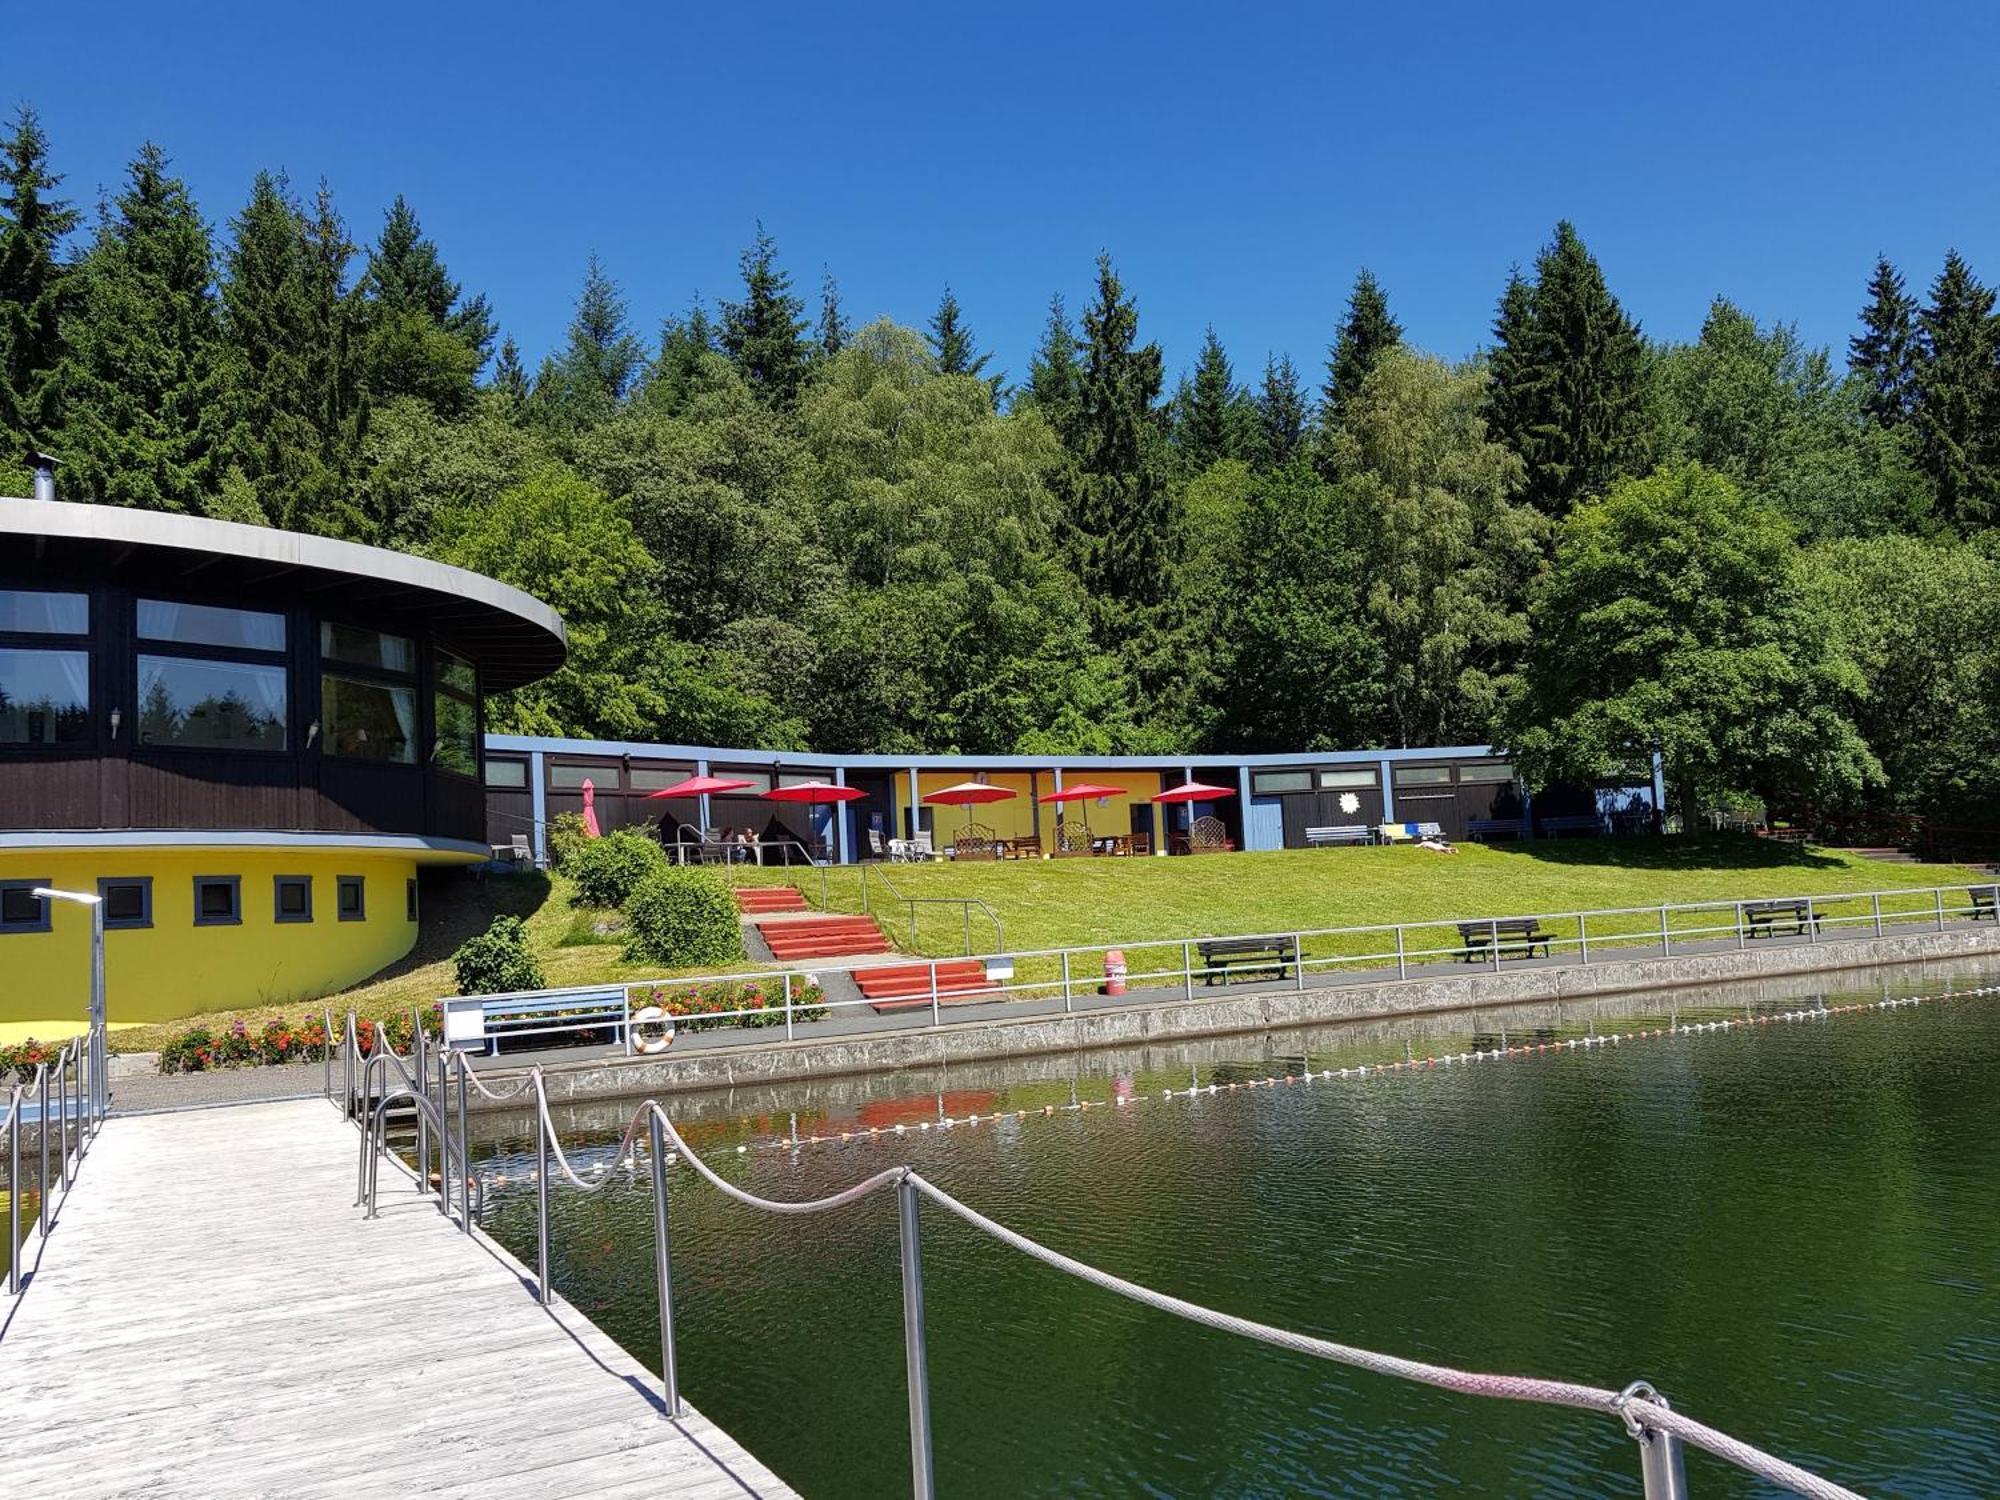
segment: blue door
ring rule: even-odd
[[[1260,797],[1252,799],[1246,842],[1247,849],[1256,850],[1277,850],[1284,848],[1283,815],[1282,799],[1277,797]]]

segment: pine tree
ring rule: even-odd
[[[1538,256],[1532,289],[1514,275],[1502,299],[1493,355],[1494,377],[1486,408],[1490,430],[1522,458],[1526,473],[1526,497],[1547,515],[1560,518],[1583,498],[1602,493],[1615,479],[1642,471],[1646,460],[1645,349],[1636,328],[1606,286],[1602,272],[1568,221],[1561,221],[1550,244]]]
[[[823,267],[821,290],[821,308],[814,335],[813,358],[822,363],[838,355],[851,338],[852,330],[842,311],[838,285],[830,270]],[[706,321],[697,304],[696,313]]]
[[[1201,473],[1220,460],[1238,456],[1241,425],[1238,420],[1240,397],[1226,353],[1209,325],[1191,377],[1176,391],[1174,441],[1183,473]]]
[[[1914,386],[1919,346],[1914,320],[1916,305],[1906,294],[1903,278],[1886,257],[1879,257],[1868,285],[1869,303],[1861,312],[1863,332],[1850,339],[1850,368],[1868,383],[1862,407],[1871,420],[1884,427],[1900,426],[1909,420],[1914,406]]]
[[[1149,619],[1169,598],[1174,542],[1172,496],[1159,460],[1157,404],[1163,384],[1163,360],[1158,344],[1139,345],[1136,304],[1124,291],[1107,254],[1097,261],[1097,296],[1083,318],[1085,356],[1071,447],[1080,471],[1070,519],[1081,582],[1100,611],[1100,628],[1108,643],[1129,644],[1146,632]]]
[[[1274,360],[1268,356],[1262,382],[1254,400],[1256,419],[1256,462],[1267,470],[1280,468],[1290,461],[1302,444],[1306,419],[1306,401],[1297,370],[1288,354]]]
[[[1028,383],[1015,396],[1017,406],[1038,410],[1053,429],[1068,442],[1081,400],[1082,366],[1079,357],[1081,347],[1066,312],[1063,298],[1058,294],[1052,297],[1042,340],[1030,362]]]
[[[219,434],[220,353],[210,234],[182,181],[168,175],[166,156],[149,142],[130,165],[127,187],[102,213],[92,246],[75,269],[77,293],[63,319],[65,420],[61,445],[75,491],[104,503],[199,514],[216,483],[212,459]]]
[[[644,398],[650,407],[672,415],[681,412],[701,382],[702,361],[717,357],[716,330],[700,297],[696,297],[683,317],[671,315],[662,324],[658,354],[646,378]]]
[[[1361,269],[1349,297],[1346,313],[1329,353],[1323,405],[1328,426],[1337,422],[1383,353],[1401,342],[1402,327],[1390,314],[1384,291],[1370,270]]]
[[[50,446],[60,421],[61,318],[66,276],[57,258],[63,238],[80,222],[75,211],[54,195],[63,178],[48,171],[48,140],[33,109],[23,104],[16,114],[13,134],[0,144],[0,441],[9,450],[0,461],[14,461],[33,449]]]
[[[722,303],[721,346],[757,396],[773,408],[788,409],[795,401],[807,372],[808,356],[802,302],[792,293],[790,277],[777,266],[775,243],[759,224],[753,246],[741,253],[740,267],[745,290],[743,301]]]
[[[590,256],[563,350],[545,361],[531,397],[530,410],[557,426],[578,430],[599,424],[615,414],[631,390],[645,360],[643,342],[628,328],[625,299],[594,253]]]
[[[1915,375],[1917,398],[1914,424],[1918,440],[1919,464],[1933,485],[1939,515],[1966,529],[1995,519],[2000,493],[2000,440],[1993,425],[2000,420],[2000,374],[1996,374],[1996,347],[2000,332],[1994,318],[1995,292],[1977,282],[1966,262],[1953,250],[1931,289],[1929,305],[1919,313],[1920,345]]]
[[[478,374],[486,362],[496,330],[484,296],[463,298],[461,285],[450,278],[435,243],[423,237],[420,223],[404,197],[398,195],[388,212],[360,285],[366,348],[364,360],[366,387],[374,397],[415,396],[445,415],[462,412],[470,403]]]
[[[977,352],[974,335],[963,321],[961,308],[948,284],[929,323],[926,338],[939,374],[980,376],[991,359],[990,353]]]
[[[531,387],[517,341],[510,335],[505,338],[496,359],[490,388],[499,399],[503,413],[511,419],[519,417],[527,402]]]

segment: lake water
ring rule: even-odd
[[[2000,996],[1267,1089],[1226,1091],[1228,1081],[1496,1046],[1646,1028],[1673,1012],[1687,1022],[2000,982],[1990,962],[1242,1038],[1129,1054],[1092,1054],[684,1102],[687,1137],[731,1179],[767,1197],[813,1197],[904,1161],[971,1205],[1032,1237],[1147,1285],[1259,1320],[1420,1359],[1618,1387],[1643,1376],[1690,1414],[1873,1495],[1965,1496],[2000,1490]],[[1441,1394],[1254,1345],[1141,1308],[1045,1269],[926,1208],[926,1301],[939,1494],[968,1496],[1587,1495],[1637,1493],[1636,1450],[1612,1419]],[[735,1206],[678,1167],[672,1179],[680,1365],[686,1395],[814,1500],[907,1494],[908,1464],[894,1195],[814,1219],[775,1219]],[[555,1190],[557,1286],[641,1358],[657,1363],[649,1188],[643,1172],[592,1197]],[[533,1263],[533,1193],[524,1120],[487,1121],[488,1228]],[[578,1106],[560,1122],[580,1162],[603,1161],[630,1105]],[[1737,1471],[1690,1451],[1690,1487],[1697,1496],[1765,1493]],[[1026,1109],[1030,1117],[914,1132],[917,1122]],[[905,1135],[789,1145],[903,1122]],[[1161,1101],[1194,1079],[1224,1091]]]

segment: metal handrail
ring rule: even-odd
[[[53,1081],[58,1142],[57,1171],[64,1202],[108,1108],[106,1031],[101,1018],[94,1017],[86,1031],[64,1043],[53,1060],[43,1060],[25,1082],[16,1081],[10,1091],[0,1133],[8,1152],[8,1295],[18,1297],[24,1289],[21,1271],[23,1232],[21,1217],[21,1149],[26,1101],[31,1093],[36,1096],[35,1117],[39,1158],[35,1228],[38,1243],[47,1241],[56,1206],[50,1195],[50,1089]]]
[[[864,914],[873,915],[869,885],[871,869],[876,881],[887,890],[890,899],[908,909],[908,940],[913,947],[917,937],[917,906],[922,905],[950,905],[962,908],[965,956],[973,956],[970,932],[971,910],[976,906],[992,924],[995,934],[995,953],[1004,952],[1006,945],[1001,919],[988,903],[978,897],[909,897],[899,890],[884,871],[875,865],[865,862],[860,865],[860,904]]]
[[[1263,1324],[1157,1292],[1052,1249],[974,1210],[906,1165],[889,1168],[822,1199],[781,1201],[762,1198],[726,1181],[692,1151],[655,1097],[639,1104],[610,1157],[591,1181],[574,1170],[561,1148],[550,1113],[542,1069],[529,1075],[534,1099],[537,1167],[536,1297],[544,1306],[552,1303],[548,1198],[555,1171],[586,1194],[603,1189],[616,1169],[636,1167],[636,1137],[642,1122],[647,1130],[654,1209],[655,1259],[663,1392],[670,1416],[682,1414],[676,1346],[667,1161],[676,1155],[707,1183],[746,1208],[784,1215],[812,1214],[847,1207],[892,1186],[897,1195],[912,1491],[917,1500],[931,1500],[935,1488],[924,1316],[920,1198],[927,1198],[1002,1244],[1097,1287],[1209,1328],[1288,1350],[1459,1393],[1585,1409],[1617,1417],[1638,1445],[1646,1500],[1686,1500],[1682,1445],[1693,1444],[1777,1485],[1820,1500],[1861,1500],[1851,1491],[1680,1414],[1646,1382],[1636,1381],[1619,1390],[1535,1378],[1481,1374],[1381,1353]]]

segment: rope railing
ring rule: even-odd
[[[1145,1287],[1056,1250],[984,1215],[907,1166],[889,1167],[832,1194],[800,1200],[767,1199],[726,1180],[688,1145],[657,1098],[637,1105],[609,1156],[592,1171],[579,1171],[564,1150],[553,1121],[542,1068],[534,1068],[509,1095],[485,1088],[461,1052],[448,1048],[434,1066],[441,1097],[455,1077],[459,1101],[454,1144],[452,1113],[431,1100],[422,1084],[389,1091],[363,1111],[364,1152],[383,1153],[386,1109],[400,1099],[410,1098],[440,1138],[441,1191],[454,1163],[470,1175],[463,1100],[471,1088],[494,1100],[532,1094],[536,1161],[536,1296],[544,1306],[553,1302],[549,1194],[556,1182],[592,1194],[637,1167],[636,1138],[645,1129],[654,1202],[655,1265],[664,1394],[669,1414],[682,1413],[675,1341],[668,1164],[676,1156],[703,1182],[746,1209],[791,1217],[837,1211],[892,1189],[897,1194],[913,1495],[928,1500],[935,1492],[924,1325],[920,1203],[925,1200],[1008,1248],[1092,1286],[1206,1328],[1365,1371],[1466,1395],[1565,1407],[1618,1418],[1638,1445],[1646,1500],[1686,1500],[1682,1446],[1690,1444],[1775,1485],[1815,1500],[1861,1500],[1857,1493],[1680,1413],[1645,1381],[1619,1389],[1546,1379],[1469,1371],[1362,1348],[1244,1318]],[[368,1217],[376,1213],[377,1180],[371,1169],[363,1186]],[[468,1234],[474,1214],[473,1189],[461,1190],[461,1216]],[[416,1077],[433,1077],[419,1032]],[[427,1191],[428,1175],[419,1169],[418,1190]]]
[[[39,1160],[33,1228],[39,1246],[47,1241],[58,1205],[51,1195],[51,1123],[56,1137],[56,1176],[65,1202],[91,1143],[100,1128],[110,1099],[105,1075],[109,1057],[102,1020],[94,1018],[88,1029],[62,1045],[55,1058],[40,1061],[27,1079],[12,1084],[0,1133],[7,1152],[8,1226],[7,1293],[17,1297],[23,1292],[22,1139],[31,1096]]]

